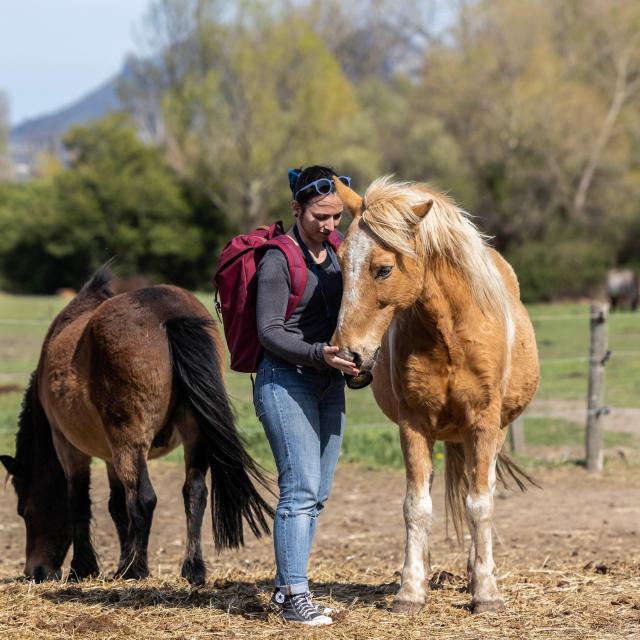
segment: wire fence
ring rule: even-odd
[[[528,408],[525,414],[526,419],[550,417],[576,421],[577,415],[587,417],[586,392],[586,388],[578,395],[563,398],[564,402],[584,402],[583,409],[578,406],[563,408],[559,402],[550,410],[544,407],[545,399],[540,399]],[[592,313],[572,313],[533,315],[529,316],[533,324],[559,322],[563,323],[574,322],[584,322],[585,340],[588,341],[587,323],[593,320]],[[540,357],[540,363],[543,368],[547,365],[586,365],[590,363],[590,357],[587,353],[588,347],[585,341],[583,355],[575,355],[555,357]],[[15,386],[18,392],[20,385],[26,384],[31,374],[31,371],[13,370],[0,371],[0,385]],[[28,327],[49,327],[52,318],[34,319],[0,318],[0,326]],[[632,359],[640,360],[640,350],[628,349],[623,350],[613,349],[613,360]],[[355,424],[349,423],[349,428],[365,428],[375,430],[392,428],[396,425],[388,421]],[[609,319],[617,319],[640,317],[640,315],[630,312],[618,311]],[[616,409],[616,412],[634,416],[638,409],[625,408]],[[231,399],[237,404],[250,404],[250,400],[231,395]],[[243,427],[244,431],[260,430],[260,427]],[[543,377],[541,389],[546,385]]]

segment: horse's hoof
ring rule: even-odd
[[[417,602],[413,602],[401,600],[395,600],[392,607],[392,613],[397,614],[413,614],[418,613],[423,609],[424,603]]]
[[[138,580],[146,578],[149,576],[149,572],[148,568],[143,568],[132,566],[126,566],[128,567],[118,568],[114,576],[114,579],[131,580]]]
[[[96,567],[93,569],[88,570],[76,569],[71,565],[70,570],[68,577],[68,580],[72,582],[77,582],[82,581],[86,579],[95,578],[99,576],[99,569]]]
[[[98,576],[100,572],[97,562],[94,560],[92,561],[83,562],[79,561],[72,561],[70,566],[69,581],[81,581],[88,578],[94,578]]]
[[[182,577],[186,579],[192,586],[201,586],[205,584],[206,578],[206,568],[202,559],[196,559],[192,560],[186,560],[183,564],[181,572]]]
[[[475,602],[472,603],[472,614],[478,614],[486,612],[500,612],[505,611],[506,608],[503,600],[491,600],[493,601]]]

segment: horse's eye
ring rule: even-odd
[[[378,279],[383,279],[387,278],[390,274],[392,270],[392,266],[382,266],[377,269],[375,273],[375,278]]]

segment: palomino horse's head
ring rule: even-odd
[[[337,192],[353,217],[338,253],[343,272],[344,290],[337,328],[331,343],[340,346],[342,355],[353,361],[362,372],[370,371],[374,364],[383,336],[397,311],[411,307],[422,293],[424,278],[424,268],[416,246],[417,228],[431,208],[433,201],[425,194],[395,202],[381,194],[373,201],[368,201],[369,189],[364,199],[335,178]],[[396,213],[402,224],[394,224],[392,229],[386,226],[384,207],[400,207]],[[382,178],[378,191],[383,191],[388,183]]]
[[[16,456],[1,455],[0,461],[11,476],[18,500],[17,509],[26,526],[26,559],[24,569],[25,575],[37,582],[61,576],[61,567],[72,540],[71,524],[67,496],[67,486],[63,471],[54,450],[48,423],[40,423],[40,417],[31,397],[35,392],[32,383],[25,394],[16,444]]]

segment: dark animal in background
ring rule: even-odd
[[[615,311],[620,304],[628,304],[632,312],[637,309],[640,296],[640,283],[637,275],[632,269],[612,269],[608,271],[606,281],[606,290],[607,296],[610,302],[611,311]]]
[[[183,442],[186,472],[183,493],[187,525],[187,545],[181,573],[192,585],[205,583],[205,570],[200,540],[207,495],[205,476],[210,468],[212,476],[212,515],[215,546],[219,549],[243,545],[243,517],[257,536],[269,530],[266,518],[274,513],[253,484],[267,485],[265,477],[245,450],[237,432],[222,378],[224,352],[219,335],[207,310],[191,293],[173,286],[157,286],[115,296],[109,290],[110,273],[102,267],[54,320],[44,340],[39,362],[24,397],[14,457],[0,456],[12,479],[18,498],[18,512],[26,523],[26,575],[38,581],[61,575],[61,566],[72,543],[71,578],[80,579],[100,573],[90,534],[91,505],[89,493],[91,456],[106,460],[110,489],[109,510],[117,529],[121,550],[116,576],[137,579],[148,575],[147,546],[156,498],[148,473],[147,459],[163,455]]]

